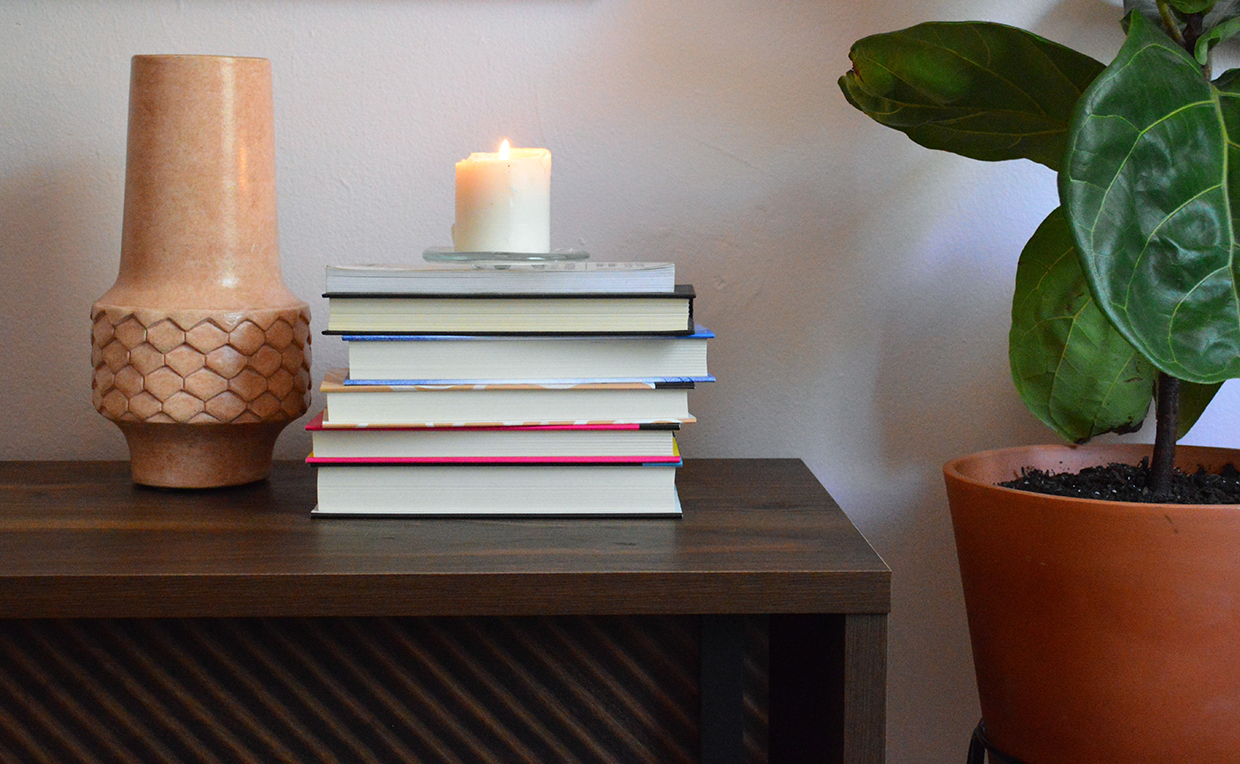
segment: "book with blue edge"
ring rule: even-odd
[[[707,346],[714,333],[699,325],[691,335],[583,335],[561,336],[483,335],[346,335],[349,371],[344,385],[459,383],[487,381],[565,381],[622,382],[663,381],[710,382],[715,379],[708,373]]]

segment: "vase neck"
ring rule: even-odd
[[[185,307],[244,305],[259,297],[292,297],[282,282],[277,230],[273,114],[270,63],[264,59],[209,56],[137,56],[132,61],[124,213],[120,270],[116,287],[131,294],[157,293]]]

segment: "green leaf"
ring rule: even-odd
[[[1194,55],[1197,62],[1200,66],[1207,66],[1210,60],[1210,53],[1215,46],[1233,37],[1240,32],[1240,18],[1232,18],[1213,27],[1204,33],[1197,41],[1195,45]]]
[[[1121,24],[1125,32],[1127,32],[1133,10],[1138,12],[1155,25],[1161,27],[1162,21],[1162,17],[1158,8],[1157,0],[1124,0],[1123,6],[1125,14]]]
[[[1204,66],[1208,64],[1210,54],[1214,47],[1234,37],[1240,30],[1240,0],[1220,0],[1203,20],[1203,32],[1195,46],[1194,55],[1200,65]]]
[[[850,53],[854,68],[838,80],[847,101],[880,123],[902,131],[920,145],[987,161],[1027,158],[1058,170],[1073,108],[1084,89],[1105,66],[1090,57],[1017,28],[985,22],[935,23],[921,24],[905,30],[868,37],[855,43]]]
[[[1211,10],[1214,6],[1216,0],[1167,0],[1168,5],[1183,14],[1205,13]]]
[[[1217,383],[1206,385],[1184,382],[1181,386],[1177,440],[1185,436],[1203,413],[1223,383]]]
[[[1207,384],[1240,375],[1240,294],[1237,290],[1237,195],[1232,186],[1240,187],[1240,153],[1231,136],[1240,136],[1240,90],[1220,90],[1204,79],[1197,62],[1138,14],[1131,15],[1129,36],[1113,64],[1089,87],[1075,114],[1059,185],[1061,201],[1095,299],[1120,332],[1158,368],[1180,379]],[[1235,83],[1225,75],[1219,83]]]
[[[1018,265],[1009,344],[1009,359],[1013,380],[1020,396],[1032,413],[1070,442],[1082,442],[1106,432],[1130,432],[1139,428],[1150,407],[1157,373],[1115,329],[1093,302],[1063,212],[1057,208],[1043,221],[1022,252]]]

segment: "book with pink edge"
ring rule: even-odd
[[[607,424],[453,427],[425,427],[390,425],[331,425],[320,411],[305,427],[312,434],[313,450],[306,462],[317,465],[330,464],[679,464],[681,460],[675,438],[677,423],[645,424]]]

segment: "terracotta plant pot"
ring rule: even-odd
[[[264,478],[270,471],[273,444],[282,429],[307,410],[310,392],[309,306],[289,291],[282,280],[277,230],[271,64],[265,59],[206,56],[135,56],[132,62],[122,249],[118,279],[93,307],[94,406],[120,427],[129,444],[134,481],[166,487],[205,487],[246,483]]]
[[[983,718],[989,742],[1000,751],[1030,764],[1152,764],[1235,761],[1240,755],[1240,507],[1121,503],[1052,497],[997,487],[994,483],[1017,476],[1023,466],[1064,472],[1111,462],[1135,463],[1150,452],[1147,445],[1096,447],[1028,447],[980,453],[952,461],[944,469],[961,570]],[[1240,451],[1179,446],[1176,461],[1186,471],[1240,462]]]

